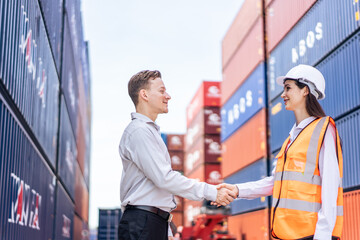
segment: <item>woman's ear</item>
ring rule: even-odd
[[[305,86],[307,87],[303,88],[304,89],[303,96],[306,96],[310,93],[309,88],[310,87]]]

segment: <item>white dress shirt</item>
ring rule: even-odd
[[[125,130],[122,136],[119,147],[119,151],[123,166],[122,177],[120,187],[120,193],[121,205],[123,212],[127,204],[134,205],[144,205],[157,207],[168,212],[176,208],[176,204],[173,195],[177,195],[191,200],[200,201],[204,199],[216,201],[217,191],[216,187],[193,179],[186,178],[178,172],[171,169],[171,160],[166,146],[160,135],[160,130],[159,126],[146,116],[138,113],[131,113],[132,120]]]
[[[341,182],[336,151],[336,135],[334,126],[330,123],[325,135],[323,144],[320,150],[319,159],[319,164],[320,176],[322,180],[321,186],[322,184],[321,200],[322,198],[321,208],[318,213],[318,219],[314,236],[314,239],[323,240],[331,240],[332,232],[335,225],[337,214],[337,205],[338,187],[340,186]],[[259,197],[272,195],[274,183],[274,177],[276,162],[272,172],[272,176],[256,181],[239,184],[237,184],[239,191],[238,198],[251,199]],[[297,127],[295,123],[290,132],[290,143],[294,141],[303,128],[315,119],[314,117],[309,117],[300,122]]]

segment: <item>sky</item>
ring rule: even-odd
[[[85,39],[89,41],[92,84],[92,124],[91,165],[89,225],[93,230],[98,224],[98,208],[113,208],[120,207],[120,183],[122,167],[118,151],[118,146],[123,130],[131,120],[130,115],[135,109],[127,92],[127,84],[132,75],[142,70],[159,70],[168,92],[172,98],[169,102],[169,113],[160,115],[156,121],[163,133],[186,133],[186,108],[203,80],[221,81],[221,42],[240,8],[244,0],[184,0],[180,1],[166,0],[82,0],[83,20]]]

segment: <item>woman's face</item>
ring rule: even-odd
[[[288,110],[294,111],[294,110],[302,108],[306,108],[306,96],[309,92],[307,86],[302,89],[301,89],[296,85],[294,80],[286,80],[284,84],[284,90],[281,96],[284,100],[285,108]]]

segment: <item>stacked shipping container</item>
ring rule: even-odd
[[[122,214],[121,209],[99,209],[99,219],[98,230],[97,239],[100,240],[114,240],[118,239],[118,228],[119,224]]]
[[[168,134],[162,133],[161,135],[168,150],[170,156],[172,169],[179,172],[183,175],[184,169],[184,134]],[[178,196],[174,196],[177,206],[177,208],[171,212],[173,216],[173,223],[177,226],[183,226],[184,213],[183,212],[184,199],[183,198]]]
[[[221,129],[220,104],[220,99],[221,95],[219,82],[204,81],[197,91],[187,109],[187,131],[185,139],[185,159],[184,174],[188,177],[212,184],[218,184],[222,182],[221,169],[221,152],[220,135]],[[184,225],[189,227],[195,216],[199,214],[203,203],[197,201],[193,201],[185,199],[184,210]]]
[[[269,0],[260,2],[245,0],[243,5],[223,41],[222,126],[222,136],[223,158],[222,171],[226,182],[233,183],[245,182],[262,178],[271,171],[270,156],[276,155],[295,121],[293,113],[285,110],[280,94],[282,89],[275,84],[276,77],[283,75],[292,67],[302,63],[316,66],[326,78],[326,98],[320,102],[326,113],[335,119],[342,141],[344,157],[344,174],[343,185],[345,193],[344,219],[349,226],[358,226],[358,212],[346,211],[348,202],[359,204],[357,190],[360,186],[360,179],[358,173],[360,127],[359,129],[360,99],[359,69],[360,63],[360,21],[359,17],[360,7],[359,1],[311,0],[300,1],[292,0]],[[250,214],[268,214],[268,211],[256,209],[269,207],[266,199],[258,199],[256,204],[245,200],[236,200],[232,205],[232,214],[241,214],[229,218],[229,229],[240,238],[269,239],[269,235],[257,230],[243,230],[241,219],[251,219]],[[358,232],[357,227],[344,227],[344,239],[356,239]],[[256,46],[266,50],[266,54],[261,57],[256,50]],[[261,43],[256,41],[255,32],[261,37]],[[254,5],[262,5],[261,10],[257,11]],[[329,15],[338,16],[335,18],[328,18]],[[249,23],[243,24],[245,17]],[[267,23],[262,25],[258,22]],[[270,226],[265,224],[266,229]]]
[[[2,212],[0,234],[7,239],[74,239],[87,239],[88,205],[88,185],[91,106],[89,65],[87,44],[83,41],[80,5],[80,1],[67,1],[66,7],[63,0],[52,1],[51,4],[43,0],[0,1],[0,99],[1,170],[1,194]]]

